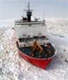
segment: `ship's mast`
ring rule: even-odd
[[[32,10],[30,8],[30,2],[28,2],[28,9],[24,11],[26,11],[26,15],[29,23],[30,22],[31,22]]]
[[[28,9],[30,12],[30,2],[28,2]]]

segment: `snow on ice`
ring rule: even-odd
[[[10,28],[5,30],[1,30],[0,28],[1,32],[0,30],[0,80],[68,80],[68,74],[67,76],[68,72],[68,21],[49,21],[51,22],[47,22],[48,33],[48,37],[50,40],[55,46],[57,50],[57,54],[54,58],[52,62],[50,63],[46,69],[47,70],[44,70],[34,66],[27,62],[19,56],[17,50],[15,42],[16,40],[16,35],[14,30]]]

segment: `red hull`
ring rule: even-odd
[[[43,69],[45,69],[49,63],[50,63],[53,58],[54,57],[48,58],[50,59],[43,58],[45,59],[35,58],[31,57],[23,53],[18,49],[19,55],[26,60],[32,64],[39,67]]]

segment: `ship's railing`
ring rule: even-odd
[[[36,41],[39,40],[48,40],[48,38],[44,36],[39,36],[41,37],[35,36],[34,37],[26,38],[19,38],[19,41],[22,42],[26,42],[36,40]]]
[[[34,21],[28,22],[24,22],[20,20],[21,21],[15,21],[15,25],[34,25],[38,24],[45,25],[45,21],[44,20],[42,21]]]

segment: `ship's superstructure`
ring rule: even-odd
[[[17,35],[18,38],[20,42],[21,47],[22,46],[26,45],[26,46],[30,45],[31,44],[32,46],[31,42],[32,44],[33,42],[33,38],[35,41],[34,37],[36,37],[34,36],[39,37],[37,40],[38,41],[42,44],[42,41],[44,44],[45,40],[44,41],[45,37],[43,40],[41,37],[45,35],[46,35],[46,31],[45,20],[39,21],[36,17],[34,21],[33,22],[31,18],[32,14],[32,10],[30,8],[30,3],[28,3],[28,9],[24,11],[26,11],[26,17],[22,17],[22,19],[17,21],[15,21],[15,28]],[[22,41],[22,38],[25,38],[26,39],[27,37],[28,41],[30,40],[28,39],[31,38],[32,38],[32,42],[31,40],[29,43],[30,43],[30,44],[29,44],[27,43],[29,42],[25,42]],[[39,40],[39,39],[40,39],[40,40]],[[41,39],[42,39],[42,40],[41,40]]]

